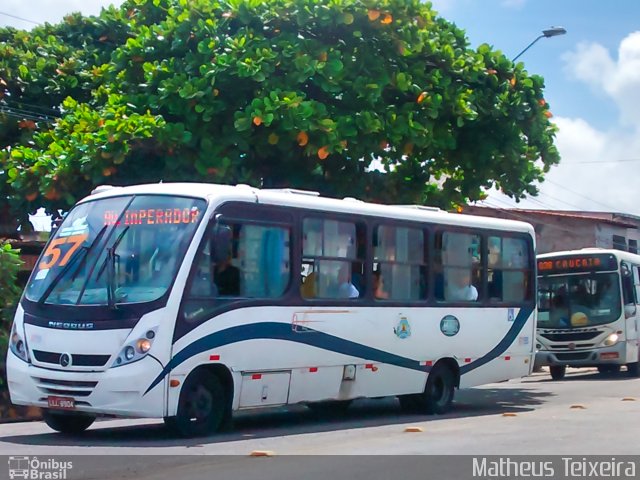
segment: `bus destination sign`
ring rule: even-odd
[[[615,256],[608,254],[592,254],[590,255],[575,255],[562,257],[538,259],[537,264],[539,274],[555,274],[575,272],[612,271],[617,270],[617,262]]]
[[[125,226],[136,225],[156,225],[179,224],[191,224],[197,222],[200,212],[196,206],[192,208],[175,209],[144,209],[126,210],[122,216],[117,211],[108,211],[104,212],[104,225],[124,224]]]

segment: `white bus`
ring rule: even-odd
[[[44,420],[55,430],[71,433],[84,431],[99,414],[160,418],[184,436],[208,434],[225,425],[235,410],[300,403],[320,408],[344,408],[355,398],[399,396],[403,408],[441,414],[450,409],[455,387],[468,387],[528,375],[533,365],[536,309],[534,230],[527,223],[446,213],[433,208],[377,205],[356,200],[323,198],[314,192],[200,184],[156,184],[103,190],[79,202],[53,234],[29,280],[14,320],[7,363],[10,394],[14,404],[44,407]]]
[[[625,251],[590,248],[580,250],[549,253],[538,256],[538,313],[536,366],[549,366],[552,378],[558,380],[565,376],[566,367],[597,367],[602,374],[616,372],[625,364],[629,375],[635,377],[640,375],[639,359],[640,355],[638,330],[640,317],[638,301],[640,290],[640,256]]]

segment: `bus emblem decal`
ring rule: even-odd
[[[460,328],[460,322],[455,316],[451,315],[447,315],[441,319],[440,326],[441,332],[446,336],[450,337],[455,335],[459,332]]]
[[[408,320],[405,316],[401,316],[399,321],[397,325],[394,329],[394,333],[398,338],[403,339],[408,338],[411,334],[411,327]]]

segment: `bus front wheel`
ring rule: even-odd
[[[88,414],[68,413],[60,413],[45,409],[42,414],[44,422],[52,429],[61,433],[70,435],[79,434],[83,432],[94,422],[96,417]]]
[[[173,417],[168,417],[164,419],[166,425],[172,430],[184,437],[192,437],[201,436],[213,433],[221,429],[230,416],[230,407],[224,387],[218,376],[204,370],[199,370],[188,376],[182,388],[178,402],[177,415]]]
[[[562,366],[555,365],[557,366],[549,366],[550,370],[551,378],[554,380],[561,380],[565,377],[566,371],[566,366],[562,365]]]

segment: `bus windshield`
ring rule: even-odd
[[[110,305],[149,302],[159,299],[167,292],[206,207],[204,200],[182,197],[154,195],[128,195],[98,200],[80,204],[73,208],[53,235],[34,270],[25,291],[25,299],[42,304],[63,305]]]
[[[622,310],[622,300],[619,285],[619,277],[617,273],[598,273],[581,275],[564,275],[539,278],[538,295],[538,326],[545,328],[575,328],[606,324],[615,321],[620,317]]]

